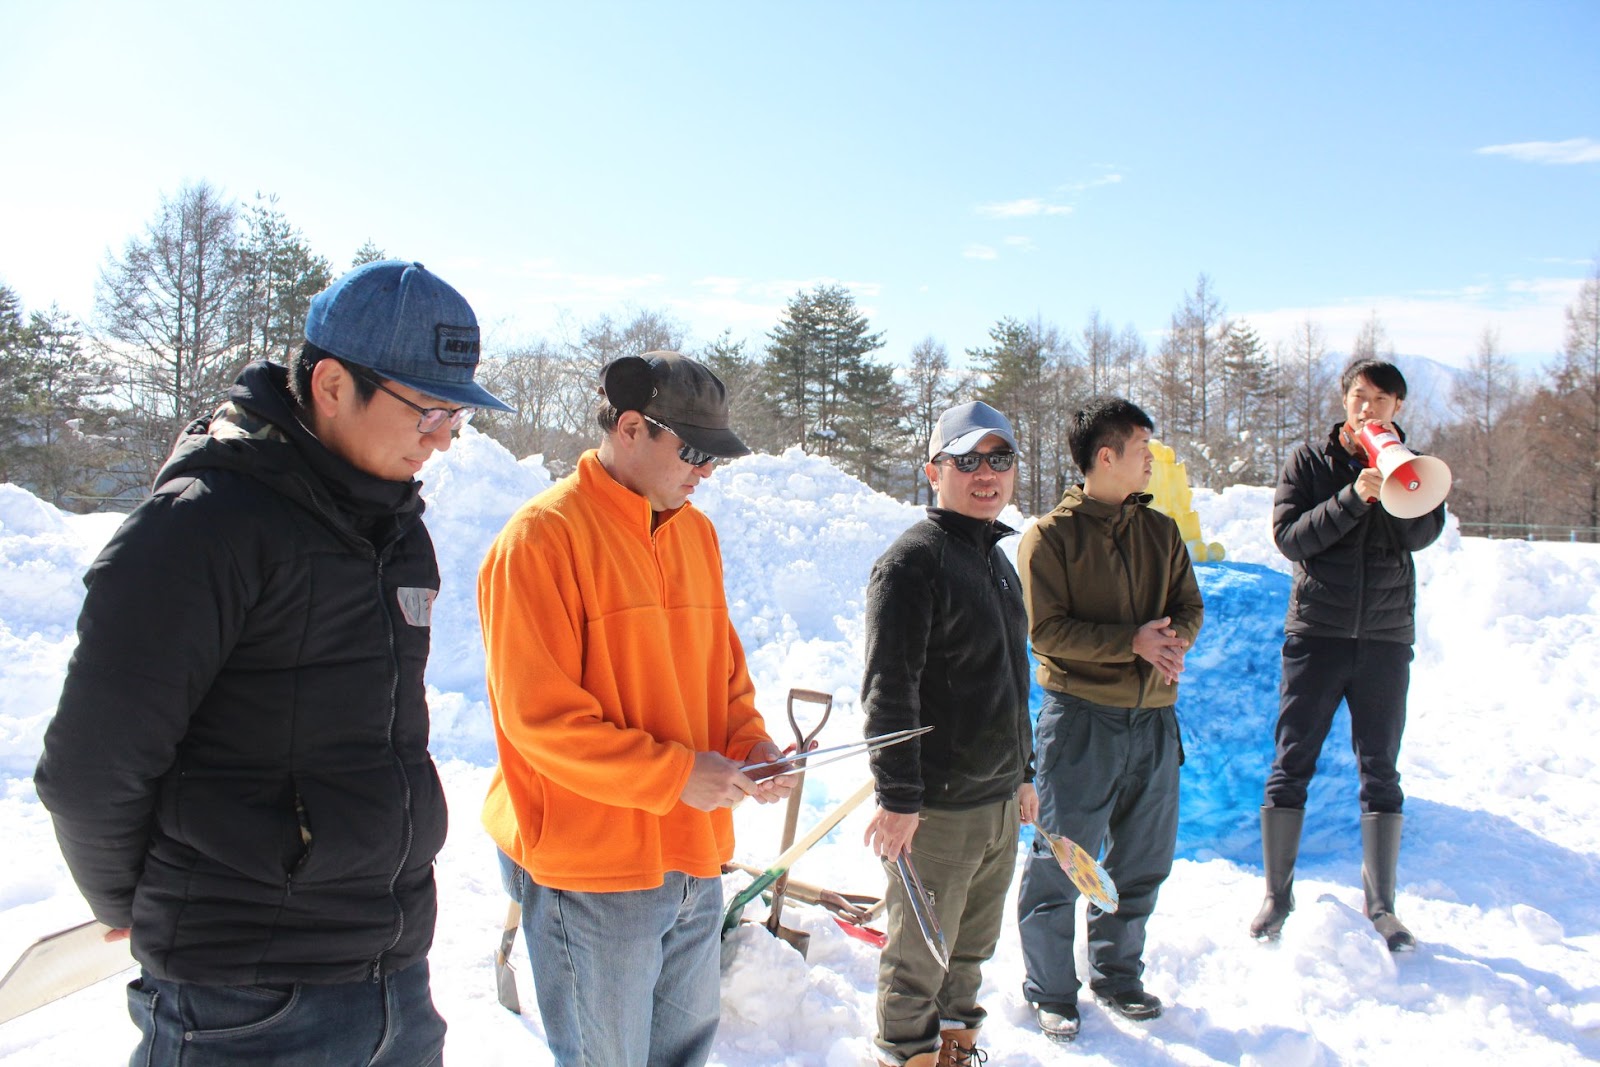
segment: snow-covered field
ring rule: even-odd
[[[1441,542],[1420,555],[1419,637],[1402,771],[1408,797],[1399,912],[1420,939],[1418,952],[1392,958],[1362,916],[1354,776],[1345,727],[1335,727],[1312,798],[1294,913],[1280,944],[1256,945],[1244,931],[1261,898],[1256,811],[1270,755],[1287,567],[1269,539],[1269,489],[1194,493],[1205,539],[1225,544],[1229,562],[1199,567],[1208,618],[1180,691],[1186,750],[1179,862],[1150,925],[1146,985],[1170,1004],[1163,1018],[1143,1026],[1111,1019],[1085,996],[1083,1034],[1074,1046],[1056,1046],[1037,1033],[1020,994],[1021,964],[1013,917],[985,974],[990,1064],[1251,1065],[1577,1063],[1600,1058],[1600,679],[1600,548],[1459,538],[1452,522]],[[432,958],[435,997],[450,1026],[448,1057],[453,1064],[535,1066],[551,1063],[526,973],[520,1019],[497,1006],[489,957],[505,912],[492,850],[476,819],[493,757],[473,599],[476,562],[506,516],[550,480],[537,460],[518,461],[472,430],[423,472],[446,587],[436,608],[430,684],[436,754],[451,799],[453,830],[438,863],[441,912]],[[859,738],[862,592],[871,561],[920,511],[871,492],[824,461],[794,453],[746,458],[719,470],[694,498],[717,522],[726,555],[729,598],[771,730],[782,737],[786,691],[797,686],[836,694],[824,745]],[[0,968],[31,938],[86,918],[29,779],[71,646],[83,569],[115,527],[117,516],[66,516],[10,485],[0,486],[0,822],[8,854],[0,871]],[[821,910],[796,906],[785,922],[813,933],[808,960],[755,926],[742,929],[724,979],[722,1028],[712,1062],[737,1067],[870,1064],[876,958],[870,947],[844,936]],[[0,1058],[16,1066],[123,1062],[136,1037],[124,1010],[124,975],[0,1027]],[[883,875],[861,844],[862,810],[796,867],[796,877],[842,890],[881,893]],[[762,866],[776,855],[782,808],[746,805],[738,811],[739,858]],[[814,772],[807,782],[802,827],[852,791],[866,771],[849,761]]]

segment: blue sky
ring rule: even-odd
[[[895,361],[930,335],[960,359],[1000,317],[1040,318],[1076,334],[1094,308],[1116,329],[1133,323],[1152,345],[1202,271],[1230,315],[1246,317],[1270,343],[1310,316],[1340,352],[1376,310],[1398,352],[1464,364],[1486,326],[1499,330],[1501,350],[1543,364],[1561,348],[1565,309],[1600,254],[1600,3],[815,3],[223,4],[0,1],[0,107],[10,136],[0,172],[0,276],[32,310],[52,302],[88,316],[99,268],[183,182],[205,180],[242,201],[265,191],[339,269],[364,240],[429,265],[467,295],[497,341],[551,333],[606,311],[666,310],[704,342],[727,328],[759,344],[794,291],[826,281],[849,285]]]

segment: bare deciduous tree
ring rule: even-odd
[[[952,372],[946,346],[930,336],[917,343],[912,349],[906,377],[909,400],[907,457],[910,469],[913,502],[934,502],[933,490],[921,473],[926,458],[926,444],[931,437],[940,414],[955,403],[965,380]]]
[[[98,341],[109,362],[115,364],[133,416],[130,462],[141,464],[151,478],[183,425],[219,402],[244,360],[231,328],[240,285],[237,254],[239,241],[236,206],[204,182],[182,187],[174,197],[163,197],[159,211],[142,236],[129,239],[120,256],[109,257],[101,273],[96,299]]]
[[[1475,357],[1453,384],[1450,403],[1456,421],[1435,449],[1451,464],[1455,482],[1452,491],[1452,503],[1458,511],[1464,508],[1478,521],[1491,523],[1502,520],[1508,489],[1520,483],[1526,471],[1526,449],[1506,448],[1497,438],[1505,429],[1506,416],[1520,400],[1521,383],[1515,368],[1501,352],[1498,329],[1486,326],[1481,334]]]

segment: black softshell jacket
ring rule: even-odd
[[[1415,636],[1416,577],[1412,553],[1430,545],[1443,532],[1445,505],[1412,520],[1400,519],[1357,495],[1353,484],[1366,463],[1343,447],[1337,425],[1324,442],[1299,444],[1287,460],[1276,489],[1273,512],[1273,532],[1278,548],[1295,566],[1285,630],[1288,634],[1380,640],[1412,644]]]
[[[189,427],[161,473],[154,493],[129,516],[90,568],[74,655],[34,779],[70,869],[97,918],[115,927],[133,926],[133,955],[157,978],[206,984],[338,983],[394,972],[424,958],[432,941],[436,907],[432,862],[446,836],[446,802],[430,756],[423,674],[429,647],[429,614],[440,580],[417,483],[384,481],[362,473],[325,449],[294,417],[282,367],[251,364],[216,415]]]
[[[928,508],[928,518],[907,529],[875,564],[868,587],[866,610],[866,668],[862,691],[868,736],[931,724],[933,732],[874,754],[872,761],[881,806],[890,812],[914,813],[924,808],[969,808],[1005,799],[1033,778],[1026,618],[1019,578],[997,542],[1016,532],[1001,523],[973,519],[945,509]]]

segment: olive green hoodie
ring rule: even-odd
[[[1190,558],[1174,520],[1150,508],[1151,495],[1133,494],[1120,504],[1109,504],[1087,496],[1080,485],[1069,489],[1058,506],[1024,532],[1017,556],[1040,685],[1110,707],[1167,707],[1176,703],[1177,687],[1166,683],[1148,662],[1133,653],[1133,640],[1139,628],[1154,619],[1170,616],[1173,630],[1193,642],[1202,624],[1203,606]]]

